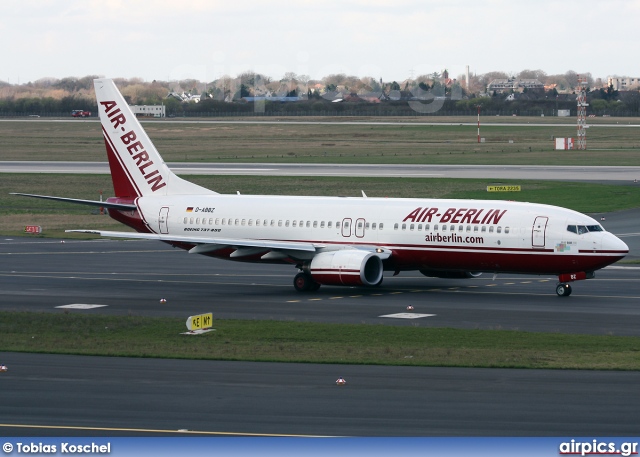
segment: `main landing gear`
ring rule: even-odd
[[[293,284],[295,289],[299,292],[309,292],[316,291],[320,288],[320,284],[314,281],[312,277],[308,274],[303,272],[299,272],[294,278]]]
[[[566,297],[570,295],[572,291],[572,289],[570,285],[565,283],[561,283],[556,286],[556,292],[559,297]]]

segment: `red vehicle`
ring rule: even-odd
[[[74,117],[82,117],[82,118],[91,116],[91,112],[82,110],[72,110],[71,114],[73,118]]]

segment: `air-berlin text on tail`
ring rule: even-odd
[[[127,132],[124,126],[126,119],[117,105],[115,101],[104,101],[100,102],[113,125],[114,129],[120,126],[121,131],[125,132],[120,138],[123,144],[131,156],[143,177],[150,186],[153,192],[167,185],[157,168],[146,170],[154,164],[149,156],[141,142],[137,140],[137,136],[133,130]]]
[[[498,224],[501,219],[508,210],[488,209],[449,208],[443,211],[438,208],[422,207],[418,207],[406,216],[402,222],[412,222],[457,223],[480,224]]]

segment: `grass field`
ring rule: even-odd
[[[144,127],[166,161],[217,162],[388,163],[454,164],[623,165],[637,165],[640,154],[640,129],[637,119],[621,118],[617,121],[609,118],[609,123],[622,122],[622,127],[606,127],[596,124],[587,131],[588,151],[555,151],[553,137],[576,137],[575,121],[563,125],[521,126],[483,125],[481,135],[487,142],[479,144],[474,118],[438,118],[442,121],[473,123],[470,125],[376,125],[284,123],[256,124],[243,123],[215,124],[195,120],[181,121],[161,120],[144,122]],[[95,121],[81,121],[40,122],[31,121],[0,122],[0,160],[28,160],[105,161],[106,157],[99,123]],[[517,118],[521,123],[539,123],[542,118]],[[378,122],[388,122],[387,118],[377,118]],[[509,121],[513,118],[490,118]],[[404,118],[391,118],[405,123]]]
[[[184,330],[184,319],[90,316],[64,312],[41,314],[0,311],[0,350],[8,351],[47,352],[121,356],[332,363],[353,363],[402,365],[640,370],[640,338],[495,331],[387,327],[367,325],[337,325],[263,321],[216,321],[217,331],[195,339],[178,335]],[[166,161],[487,164],[637,165],[640,152],[640,128],[594,127],[588,131],[589,151],[553,151],[552,136],[575,136],[574,121],[536,118],[529,122],[566,122],[566,126],[485,126],[481,132],[487,143],[477,144],[475,126],[449,125],[422,126],[386,125],[232,124],[145,122],[145,127]],[[359,196],[362,189],[371,197],[506,199],[554,204],[590,214],[640,206],[640,188],[628,186],[540,181],[493,181],[482,179],[455,180],[451,179],[216,176],[182,176],[188,180],[222,193],[302,195]],[[7,195],[12,191],[96,200],[102,189],[105,199],[113,194],[109,175],[1,174],[0,179],[0,235],[21,235],[24,225],[42,225],[46,237],[70,237],[63,230],[73,228],[124,230],[123,226],[92,208]],[[36,121],[0,122],[0,160],[43,160],[106,161],[99,123],[81,121],[45,123]],[[520,184],[523,192],[507,194],[486,193],[487,184]],[[425,118],[401,119],[395,121],[424,122]],[[510,117],[486,121],[515,122]],[[638,120],[623,119],[627,122],[638,124]]]
[[[321,324],[272,321],[232,320],[214,320],[214,332],[195,337],[179,335],[186,330],[183,318],[155,318],[135,316],[89,316],[71,312],[47,313],[0,312],[0,348],[5,351],[117,356],[257,361],[398,365],[521,368],[640,370],[640,337],[574,335],[493,330],[465,330],[373,325]]]
[[[557,205],[586,213],[608,212],[640,206],[640,187],[551,181],[494,181],[478,179],[403,178],[277,177],[235,176],[183,176],[188,180],[221,193],[234,193],[239,190],[242,194],[346,196],[360,196],[363,189],[369,197],[494,199],[508,199]],[[14,174],[0,174],[0,234],[13,236],[21,234],[25,225],[41,225],[45,236],[56,237],[87,237],[81,234],[64,234],[65,229],[89,229],[122,230],[127,228],[106,216],[101,216],[96,208],[9,195],[10,191],[97,200],[102,189],[106,198],[113,195],[110,175]],[[522,185],[522,191],[509,194],[486,192],[487,185],[510,183]]]

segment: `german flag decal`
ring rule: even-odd
[[[186,212],[193,212],[193,207],[187,207]]]

